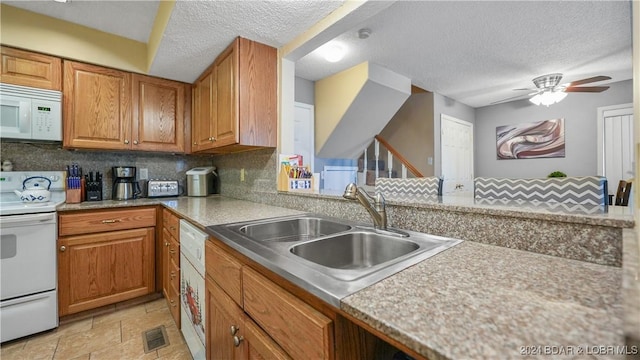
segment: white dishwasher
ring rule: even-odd
[[[194,360],[206,359],[205,342],[205,324],[206,320],[205,311],[206,292],[205,287],[205,243],[209,236],[185,220],[180,220],[180,263],[181,269],[180,273],[181,325],[181,330]]]

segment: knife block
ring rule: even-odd
[[[66,197],[65,202],[68,203],[78,203],[82,202],[82,189],[66,189]]]

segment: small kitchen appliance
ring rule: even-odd
[[[154,179],[148,181],[147,188],[147,197],[151,198],[164,197],[179,196],[179,186],[177,180],[152,180]]]
[[[216,167],[197,167],[199,168],[194,168],[186,172],[187,178],[187,196],[206,196],[215,193],[215,179],[217,178]]]
[[[136,167],[128,166],[120,166],[116,167],[112,167],[112,171],[114,182],[113,181],[112,200],[128,200],[137,198],[140,194],[140,190],[138,182],[136,180]]]
[[[17,139],[26,141],[31,140],[62,141],[62,93],[57,91],[0,83],[0,111],[2,120],[0,124],[0,138]]]

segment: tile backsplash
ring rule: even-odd
[[[138,168],[138,178],[140,169],[146,168],[150,179],[167,179],[178,180],[180,185],[184,187],[186,179],[186,171],[194,167],[203,166],[210,166],[214,164],[212,155],[186,155],[163,153],[99,151],[79,150],[71,150],[63,149],[60,144],[29,143],[11,142],[3,141],[0,147],[0,157],[2,161],[9,160],[13,163],[13,171],[48,171],[65,170],[65,166],[75,162],[83,169],[84,173],[99,171],[104,174],[103,195],[105,199],[110,199],[111,195],[112,179],[111,166],[134,166]]]

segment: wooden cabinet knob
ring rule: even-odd
[[[139,141],[135,140],[133,141],[134,145],[137,145],[139,143],[137,142]]]
[[[234,325],[233,324],[230,328],[231,332],[231,335],[233,336],[237,335],[236,334],[239,330],[239,328]]]
[[[60,247],[60,251],[63,252],[67,251],[66,250],[66,245],[65,247],[64,245]]]
[[[194,142],[193,145],[197,145],[197,142]]]
[[[129,140],[126,140],[125,138],[124,143],[125,144],[129,144]]]

